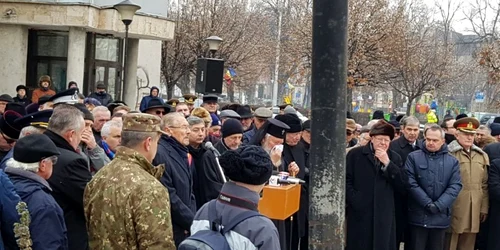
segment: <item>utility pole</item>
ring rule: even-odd
[[[345,160],[346,148],[345,143],[346,129],[345,125],[346,117],[347,37],[348,11],[348,0],[314,0],[313,7],[312,74],[312,132],[311,159],[310,214],[309,219],[310,231],[309,250],[344,250],[345,192]]]
[[[281,0],[277,0],[276,3],[276,9],[278,13],[277,28],[277,37],[276,46],[275,51],[276,49],[274,73],[272,99],[272,103],[273,107],[278,105],[278,91],[279,69],[280,62],[281,48],[281,37],[282,25],[283,11],[283,7],[281,4]]]

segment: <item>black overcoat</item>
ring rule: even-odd
[[[489,212],[488,219],[489,223],[488,242],[488,250],[493,250],[500,249],[500,240],[498,240],[498,236],[500,233],[500,159],[496,159],[491,162],[489,169],[488,183],[489,195]]]
[[[347,250],[396,250],[396,239],[395,216],[394,194],[395,190],[406,190],[408,178],[405,172],[401,170],[402,162],[401,157],[396,153],[390,150],[388,152],[390,162],[385,171],[381,171],[382,164],[375,160],[374,154],[371,148],[371,143],[365,146],[352,149],[347,155],[346,168],[346,198],[348,219],[347,220]]]

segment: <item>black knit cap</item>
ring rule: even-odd
[[[227,119],[224,123],[221,128],[221,133],[223,138],[225,138],[235,134],[243,134],[244,132],[243,126],[242,125],[240,121],[235,119]]]
[[[31,134],[18,140],[14,146],[13,157],[16,161],[24,163],[35,163],[40,161],[45,158],[53,156],[60,155],[59,151],[54,143],[47,135],[41,134]]]
[[[27,87],[24,85],[19,85],[16,87],[16,92],[17,92],[21,89],[25,89],[23,90],[27,91]]]
[[[236,150],[227,150],[219,159],[219,164],[224,170],[225,175],[232,181],[240,182],[252,185],[260,185],[266,183],[272,175],[272,171],[273,165],[269,155],[262,147],[250,145],[241,147]]]
[[[311,129],[311,120],[309,120],[305,121],[302,125],[302,129],[308,131],[312,130]]]
[[[84,120],[87,120],[94,121],[94,119],[93,115],[87,108],[84,104],[80,103],[77,103],[72,106],[74,106],[80,110],[84,115]]]
[[[294,133],[301,132],[302,130],[302,124],[300,119],[297,115],[293,114],[286,114],[282,115],[278,115],[274,118],[276,119],[283,122],[291,128],[286,131],[286,132],[290,133]]]

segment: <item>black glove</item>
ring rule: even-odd
[[[439,208],[433,203],[429,203],[431,204],[428,204],[425,208],[428,212],[432,214],[436,214],[439,213]]]

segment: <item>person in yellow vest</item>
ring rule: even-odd
[[[460,171],[463,187],[453,205],[451,212],[451,225],[446,236],[445,249],[454,250],[474,250],[475,240],[480,227],[480,223],[485,221],[487,217],[489,204],[488,197],[488,170],[489,160],[488,155],[479,148],[473,144],[476,130],[479,126],[479,121],[471,116],[457,120],[452,126],[457,129],[456,140],[452,141],[448,146],[450,154],[457,158],[460,164]]]
[[[436,110],[434,109],[433,109],[429,110],[429,111],[426,116],[427,116],[427,123],[433,123],[437,124],[438,123],[438,119],[436,115]]]

